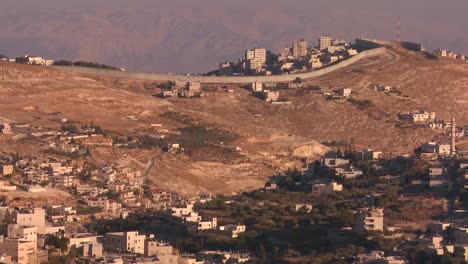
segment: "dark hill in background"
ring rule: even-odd
[[[409,1],[399,0],[391,1],[357,0],[352,1],[332,0],[155,0],[1,0],[0,8],[0,53],[15,55],[27,53],[47,56],[58,59],[94,61],[138,71],[161,72],[203,72],[216,67],[217,63],[226,59],[236,60],[249,47],[260,46],[277,49],[289,44],[293,39],[304,38],[314,42],[320,34],[328,33],[337,37],[352,39],[360,36],[395,39],[397,17],[401,16],[403,39],[423,42],[430,48],[446,48],[468,53],[468,33],[466,13],[468,2],[464,0],[413,0]]]

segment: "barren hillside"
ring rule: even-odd
[[[371,147],[389,152],[410,152],[424,142],[441,136],[426,128],[405,125],[397,120],[397,112],[424,109],[435,111],[438,117],[448,120],[452,116],[456,117],[460,125],[468,123],[468,64],[446,59],[437,60],[425,58],[423,54],[411,52],[391,46],[385,55],[364,60],[350,67],[317,79],[308,80],[308,84],[318,86],[323,90],[331,88],[348,87],[353,89],[352,100],[326,100],[317,90],[286,90],[280,92],[293,103],[283,106],[269,104],[255,97],[243,87],[233,86],[234,92],[228,93],[215,87],[206,90],[204,97],[197,99],[177,99],[165,100],[152,95],[161,92],[154,83],[130,80],[119,80],[95,76],[82,76],[67,74],[48,68],[4,63],[0,63],[0,118],[12,122],[22,122],[42,126],[57,127],[56,117],[61,116],[77,122],[93,122],[118,135],[138,136],[158,134],[157,130],[150,128],[150,124],[158,123],[169,132],[168,143],[180,143],[187,151],[183,154],[166,154],[158,149],[139,150],[113,147],[105,147],[93,149],[94,162],[101,164],[131,164],[144,170],[155,160],[150,172],[151,178],[156,185],[192,194],[199,192],[213,192],[218,193],[237,192],[262,186],[266,178],[279,170],[298,165],[301,158],[317,159],[329,149],[320,142],[353,140],[358,148]],[[375,91],[371,84],[395,86],[403,93],[398,96]],[[2,146],[15,145],[22,149],[25,143],[2,140]]]

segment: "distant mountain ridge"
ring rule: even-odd
[[[276,50],[290,44],[294,39],[305,38],[314,45],[319,34],[330,34],[339,38],[351,39],[361,36],[394,39],[396,34],[396,20],[400,15],[402,26],[402,37],[407,40],[420,41],[430,48],[445,48],[468,53],[467,20],[464,13],[468,8],[468,2],[460,0],[438,1],[434,0],[384,1],[358,0],[354,1],[324,0],[257,0],[253,1],[241,0],[234,1],[216,0],[141,0],[137,1],[117,0],[82,0],[78,1],[46,0],[41,1],[29,0],[2,0],[0,11],[0,52],[11,56],[29,53],[59,59],[94,61],[138,71],[153,72],[205,72],[215,68],[220,61],[238,59],[246,48],[260,46]]]

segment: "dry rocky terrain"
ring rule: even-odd
[[[207,90],[204,97],[197,99],[162,99],[154,95],[160,92],[155,83],[130,80],[118,80],[105,77],[66,74],[54,69],[0,62],[0,118],[8,122],[27,123],[32,125],[58,128],[57,117],[64,117],[76,122],[94,122],[114,135],[123,136],[159,135],[163,133],[149,124],[161,124],[168,143],[180,143],[185,149],[185,154],[167,154],[158,149],[139,149],[104,147],[92,149],[93,162],[100,164],[131,164],[145,171],[154,158],[154,164],[148,172],[155,185],[188,194],[205,193],[231,193],[261,187],[266,179],[277,171],[296,166],[302,158],[316,159],[329,150],[322,142],[339,141],[348,142],[353,140],[358,149],[370,146],[378,150],[395,153],[407,153],[428,140],[443,138],[429,129],[403,123],[397,120],[398,112],[425,109],[436,112],[437,116],[448,121],[453,115],[460,126],[468,122],[468,64],[448,59],[428,59],[423,54],[408,51],[395,47],[390,47],[385,55],[365,59],[352,66],[316,79],[307,80],[308,85],[319,86],[322,91],[341,87],[352,88],[351,100],[327,100],[316,90],[286,90],[280,92],[291,101],[291,105],[271,105],[255,97],[243,87],[233,86],[234,92],[230,93],[214,88]],[[13,149],[27,152],[24,141],[0,138],[1,150]],[[388,95],[370,88],[375,84],[393,86],[401,91],[402,95]],[[40,143],[31,143],[31,147],[40,147]],[[467,148],[463,142],[459,147]]]

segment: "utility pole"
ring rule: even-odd
[[[452,117],[451,132],[451,155],[455,155],[456,153],[456,147],[455,149],[456,141],[456,122],[455,117]]]

